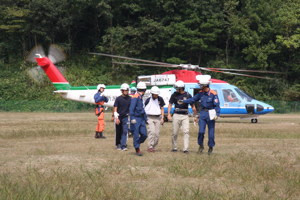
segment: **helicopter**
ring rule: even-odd
[[[160,88],[160,95],[164,100],[165,102],[169,102],[171,95],[176,91],[173,87],[176,81],[180,80],[185,83],[185,91],[189,92],[192,96],[196,95],[200,90],[198,83],[197,76],[202,75],[202,74],[199,70],[204,70],[251,77],[258,78],[270,79],[270,78],[230,72],[229,69],[216,68],[206,68],[195,65],[187,64],[181,64],[179,65],[139,59],[101,53],[88,53],[90,54],[137,61],[145,63],[137,63],[113,62],[116,64],[122,64],[176,68],[176,69],[164,72],[162,74],[150,75],[141,75],[136,77],[136,80],[129,84],[130,88],[135,87],[140,82],[145,82],[147,87],[146,91],[142,99],[146,100],[150,95],[150,90],[152,86],[156,86]],[[210,79],[211,83],[210,88],[218,93],[221,111],[220,112],[220,118],[238,117],[241,119],[251,119],[251,123],[257,123],[259,116],[273,112],[275,108],[270,105],[260,101],[256,100],[249,95],[245,93],[237,87],[221,80],[215,79]],[[51,44],[48,57],[43,53],[40,46],[37,47],[32,50],[26,60],[33,62],[36,60],[38,66],[40,66],[44,71],[57,90],[53,93],[58,93],[65,99],[94,104],[94,95],[97,91],[97,86],[71,86],[70,84],[54,64],[61,61],[66,58],[66,57],[62,50],[56,46]],[[105,96],[110,100],[103,106],[112,107],[116,98],[121,94],[120,85],[107,85],[105,91]],[[248,70],[234,69],[230,69],[232,71],[258,72],[265,73],[280,73],[278,72]],[[201,111],[200,102],[196,102],[197,114]],[[190,116],[193,113],[191,107],[189,106]],[[166,114],[168,104],[167,103],[164,108]],[[173,106],[171,111],[173,114],[174,108]],[[167,121],[167,117],[165,115],[165,121]],[[35,73],[29,73],[31,76]]]

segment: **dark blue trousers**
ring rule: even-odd
[[[138,123],[134,124],[135,129],[133,133],[133,142],[134,148],[140,148],[140,144],[144,142],[146,140],[147,136],[147,131],[144,117],[135,117],[135,118],[137,122]]]
[[[119,125],[115,125],[116,127],[115,126],[116,132],[116,145],[121,144],[121,147],[122,149],[126,147],[127,143],[128,133],[128,117],[123,117],[125,118],[119,118],[120,122],[120,124]]]
[[[198,144],[201,145],[203,145],[204,136],[206,128],[206,124],[208,127],[208,146],[210,147],[214,147],[215,145],[214,137],[215,129],[215,120],[211,120],[210,121],[208,112],[203,111],[202,110],[200,114],[199,125],[198,140]]]

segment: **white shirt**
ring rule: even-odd
[[[161,110],[158,100],[158,99],[157,97],[154,101],[151,94],[150,96],[150,99],[148,104],[145,107],[145,111],[147,115],[161,115]]]

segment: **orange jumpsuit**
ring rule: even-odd
[[[95,103],[97,106],[95,110],[95,114],[98,116],[98,122],[96,128],[96,132],[103,132],[104,130],[105,125],[104,116],[104,110],[103,106],[104,102],[108,102],[108,98],[104,96],[99,96],[102,95],[98,92],[97,92],[94,97],[95,101]]]

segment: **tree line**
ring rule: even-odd
[[[276,80],[265,80],[208,72],[214,78],[221,79],[237,86],[257,99],[262,100],[288,100],[295,101],[300,100],[300,83],[299,79],[300,71],[300,0],[294,0],[152,0],[143,1],[129,0],[18,0],[14,1],[2,0],[0,7],[0,59],[1,81],[0,96],[2,100],[38,99],[52,100],[57,98],[53,95],[46,95],[53,88],[49,82],[39,86],[31,80],[26,73],[26,69],[33,66],[24,62],[30,49],[39,44],[46,46],[51,43],[57,44],[66,52],[69,58],[67,62],[61,63],[68,68],[65,76],[72,85],[94,85],[101,82],[107,84],[119,84],[123,82],[132,80],[138,75],[144,75],[163,72],[167,69],[112,64],[111,59],[89,55],[85,52],[99,52],[151,60],[177,64],[189,63],[207,67],[264,70],[283,72],[279,75],[257,74],[274,78]],[[24,95],[19,94],[24,90],[28,92]]]

